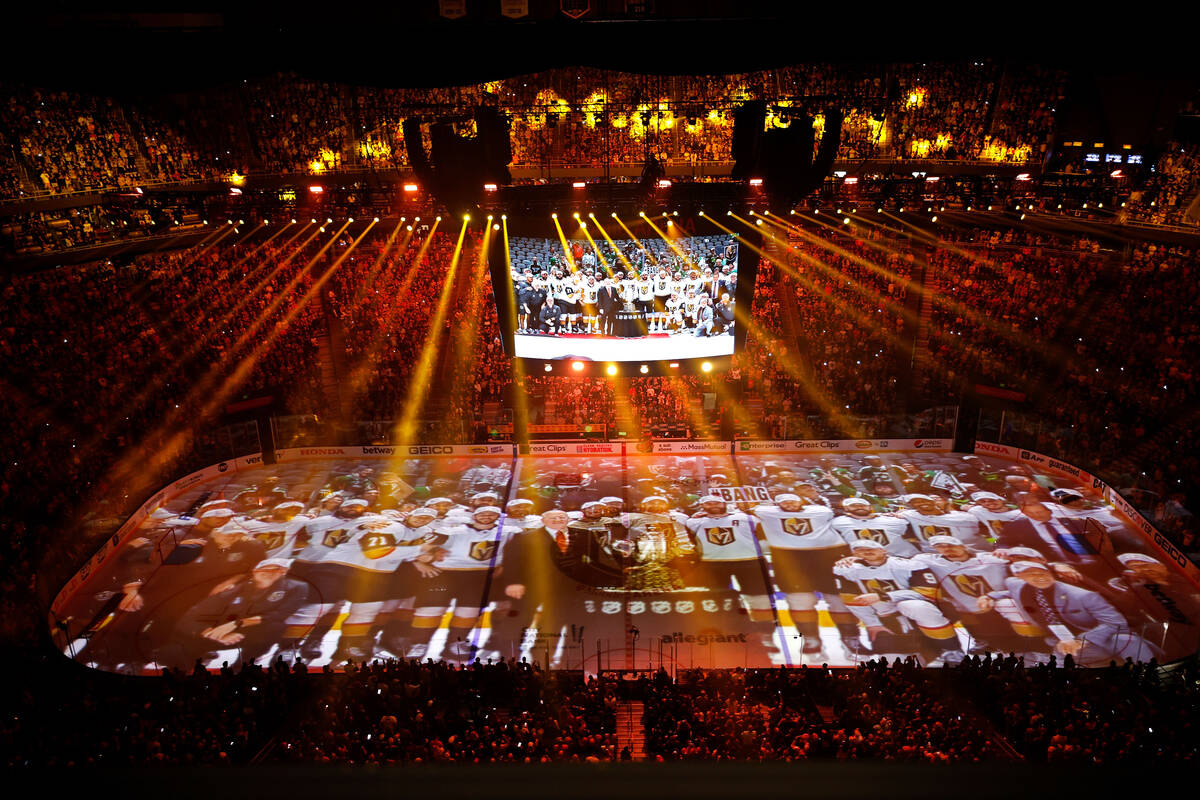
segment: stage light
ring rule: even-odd
[[[710,362],[704,361],[701,366],[702,371],[707,373],[712,371],[712,365]]]
[[[440,215],[435,218],[435,222],[439,222],[443,219]],[[419,218],[416,218],[416,221],[419,222]]]
[[[848,216],[843,218],[843,224],[845,225],[849,225],[851,221],[849,217]]]
[[[488,221],[492,221],[494,217],[492,217],[494,216],[490,214],[486,217]]]
[[[558,214],[555,212],[551,214],[552,218],[553,219],[557,219]]]
[[[593,220],[595,216],[593,212],[589,212],[588,215],[589,218],[593,218]]]
[[[496,184],[492,183],[485,183],[483,186],[484,190],[488,192],[495,192],[498,188]]]
[[[348,218],[348,223],[353,223],[354,221],[354,219],[352,218]]]
[[[678,369],[679,367],[679,363],[677,362],[670,362],[668,366],[672,369]]]
[[[616,365],[612,364],[607,366],[606,371],[609,376],[615,376],[618,372]]]
[[[1021,220],[1023,220],[1027,217],[1026,216],[1023,212],[1020,217]]]
[[[1021,173],[1016,176],[1015,180],[1020,181],[1027,181],[1031,180],[1030,173]]]
[[[470,215],[468,214],[464,214],[463,217],[464,222],[469,222],[470,220]]]
[[[553,369],[552,364],[548,363],[547,362],[544,366],[544,371],[547,372],[551,372]]]
[[[409,225],[405,227],[408,232],[412,232],[413,231],[413,227],[412,225]]]
[[[660,188],[669,188],[671,185],[671,181],[667,179],[660,179],[656,185]]]
[[[761,219],[756,219],[755,222],[756,225],[761,226],[763,223]]]
[[[937,215],[933,215],[930,221],[936,223],[938,218]]]
[[[323,193],[324,189],[322,185],[310,185],[308,188],[310,193],[315,194],[319,194]]]
[[[847,177],[844,181],[845,184],[850,185],[855,185],[858,181],[858,177]]]
[[[677,210],[673,212],[673,216],[678,216],[679,214],[679,212]]]
[[[645,211],[639,211],[639,217],[643,217],[644,218],[646,216],[644,212]]]
[[[582,181],[572,182],[572,187],[578,189],[585,188],[586,182]]]
[[[326,223],[327,224],[329,224],[333,222],[332,218],[327,218]]]
[[[498,224],[493,224],[493,230],[495,231],[499,231],[500,229],[500,225]]]
[[[418,215],[414,219],[414,223],[419,223],[421,219]],[[436,218],[440,221],[440,217]]]
[[[574,212],[573,214],[573,218],[577,220],[581,217],[580,216],[579,212]]]
[[[403,192],[410,193],[416,192],[420,189],[416,183],[405,183],[403,186]]]
[[[612,212],[611,215],[612,218],[616,218],[617,217],[617,213],[616,212]]]
[[[580,228],[585,229],[587,228],[587,223],[584,221],[580,220],[579,224]]]
[[[375,216],[373,221],[375,222],[379,222],[379,217]]]
[[[643,374],[647,374],[649,371],[648,365],[644,364],[640,366],[639,371]]]
[[[507,217],[506,214],[502,214],[500,219],[506,221]]]
[[[732,212],[731,210],[727,210],[727,216],[732,216]]]
[[[763,178],[749,178],[749,186],[761,186],[763,182]]]
[[[290,224],[296,224],[296,220],[297,219],[293,218],[290,220]]]
[[[987,207],[987,211],[992,211],[993,209],[992,205],[989,204]]]
[[[573,361],[571,365],[572,369],[577,372],[583,370],[584,366],[583,362],[579,361]]]

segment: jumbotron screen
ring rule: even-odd
[[[737,237],[723,234],[650,241],[624,240],[603,241],[512,238],[508,244],[514,307],[513,356],[541,360],[574,359],[593,361],[663,361],[728,356],[734,354],[739,245]]]

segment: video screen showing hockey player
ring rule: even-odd
[[[566,358],[598,361],[667,360],[714,357],[733,354],[738,273],[738,237],[715,235],[648,240],[588,238],[580,228],[579,234],[565,240],[518,238],[509,239],[510,281],[515,307],[514,356],[549,360]]]

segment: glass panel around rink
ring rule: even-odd
[[[98,669],[137,673],[162,667],[299,657],[314,667],[373,657],[528,658],[561,669],[848,665],[869,657],[917,655],[927,665],[954,663],[967,651],[1012,651],[1032,661],[1071,656],[1085,666],[1132,658],[1174,660],[1196,650],[1200,599],[1193,584],[1091,486],[1002,460],[946,453],[629,454],[619,445],[537,445],[522,458],[469,455],[409,459],[325,458],[246,468],[214,477],[167,498],[63,604],[56,634],[64,652]]]

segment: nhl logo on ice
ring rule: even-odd
[[[707,538],[713,545],[724,546],[731,544],[734,540],[733,530],[730,528],[709,528],[706,534]]]
[[[490,561],[497,550],[497,542],[493,541],[480,541],[472,544],[469,553],[472,558],[479,561]]]

